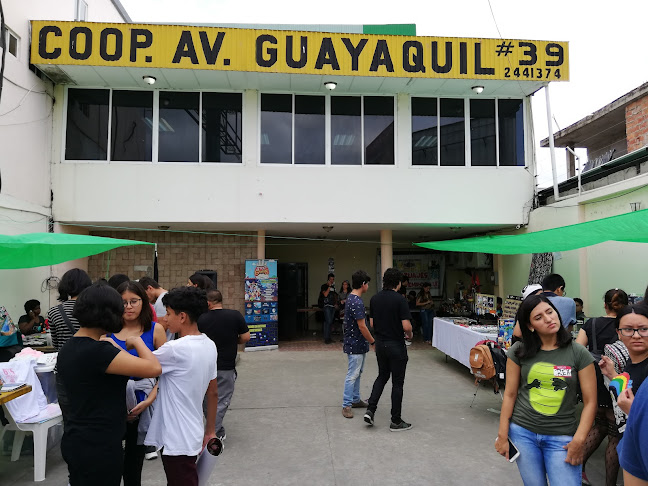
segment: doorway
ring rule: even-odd
[[[296,338],[299,330],[303,330],[304,322],[303,318],[308,316],[306,314],[298,313],[298,309],[303,309],[307,307],[308,303],[308,263],[285,263],[279,262],[277,267],[278,285],[279,317],[278,326],[279,340],[291,340]]]

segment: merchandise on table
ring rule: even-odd
[[[496,314],[496,296],[489,294],[475,293],[475,312],[477,315]]]
[[[505,349],[508,349],[511,345],[512,338],[515,325],[515,319],[499,319],[498,334],[498,344]]]
[[[515,319],[519,306],[522,300],[519,296],[510,295],[504,300],[503,307],[503,312],[502,317],[506,319]]]

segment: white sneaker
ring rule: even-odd
[[[405,340],[405,345],[407,346],[411,346],[412,342],[408,340]]]
[[[145,459],[148,460],[153,460],[158,458],[158,456],[157,451],[151,451],[153,452],[149,452],[145,453]]]

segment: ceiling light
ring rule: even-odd
[[[141,78],[144,80],[145,83],[151,85],[155,84],[156,80],[157,79],[153,76],[146,75]]]
[[[336,88],[337,84],[338,83],[331,81],[327,81],[329,82],[325,82],[324,85],[328,90],[333,90]]]
[[[484,86],[474,86],[470,88],[475,92],[475,93],[479,95],[480,94],[484,91]]]

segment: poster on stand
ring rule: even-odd
[[[393,261],[394,267],[400,270],[409,280],[408,291],[415,291],[417,294],[422,288],[423,283],[428,282],[431,284],[430,294],[434,297],[440,297],[443,293],[442,284],[443,286],[445,264],[443,255],[425,253],[423,254],[393,254]]]
[[[278,293],[277,260],[246,260],[245,269],[245,320],[250,332],[251,339],[246,345],[246,351],[266,349],[276,349],[278,345]]]

